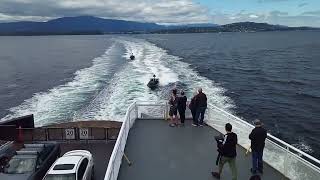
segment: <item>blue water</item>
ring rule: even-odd
[[[269,32],[267,33],[237,33],[203,34],[158,35],[112,36],[68,36],[14,37],[0,37],[0,118],[7,119],[33,113],[36,119],[37,126],[55,122],[71,121],[81,119],[121,120],[128,105],[135,100],[160,100],[166,98],[170,89],[176,86],[185,90],[190,97],[197,87],[203,87],[208,96],[210,102],[249,121],[258,118],[262,120],[271,133],[307,152],[319,157],[320,143],[320,120],[320,32]],[[149,90],[145,85],[153,74],[157,74],[161,81],[161,88],[155,92]],[[136,56],[136,61],[129,61],[128,56],[132,51]]]
[[[268,32],[264,33],[233,33],[211,34],[167,35],[143,35],[143,37],[163,48],[168,49],[170,54],[181,56],[184,62],[190,63],[192,68],[196,70],[201,75],[218,83],[227,90],[224,94],[232,99],[235,106],[234,111],[238,116],[242,117],[250,122],[256,118],[261,119],[272,134],[293,144],[303,150],[315,153],[319,158],[320,138],[320,97],[320,32]]]

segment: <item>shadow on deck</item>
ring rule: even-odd
[[[187,121],[186,127],[173,128],[169,127],[166,121],[160,120],[137,120],[130,131],[126,147],[125,152],[129,159],[133,162],[132,166],[128,166],[127,162],[123,159],[118,178],[118,180],[178,180],[210,180],[214,179],[210,172],[217,169],[215,162],[217,156],[216,145],[214,137],[220,133],[210,127],[205,127],[199,128],[191,126],[190,121]],[[250,171],[251,165],[251,156],[245,156],[245,150],[238,145],[237,151],[238,155],[237,158],[238,180],[248,180],[251,175]],[[265,164],[262,179],[267,180],[278,180],[285,179],[282,174]],[[231,173],[228,165],[226,163],[221,179],[224,180],[231,180]]]

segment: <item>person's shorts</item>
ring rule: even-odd
[[[177,113],[177,108],[173,107],[170,107],[169,114],[169,116],[171,116],[175,115],[176,117]]]

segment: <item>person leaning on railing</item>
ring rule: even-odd
[[[169,125],[170,127],[174,127],[178,124],[177,121],[177,99],[178,101],[177,93],[177,89],[173,89],[172,92],[172,94],[170,98],[169,103],[170,107],[169,112],[170,119],[171,121]]]
[[[197,94],[197,92],[194,92],[193,97],[191,99],[190,104],[189,102],[188,106],[191,112],[193,121],[192,126],[198,126],[198,121],[196,119],[196,113],[197,109],[195,100],[196,100],[195,98]]]
[[[182,96],[178,97],[177,102],[177,109],[179,113],[180,119],[180,125],[183,126],[184,126],[185,118],[186,105],[187,101],[187,97],[186,97],[184,92],[182,89],[180,93],[181,95]]]
[[[263,125],[261,121],[257,119],[253,122],[255,126],[255,127],[252,131],[249,136],[249,138],[251,141],[252,159],[252,166],[251,171],[254,175],[255,174],[258,172],[263,173],[263,152],[265,145],[265,140],[267,137],[267,131],[261,126]]]
[[[205,93],[203,93],[202,88],[200,88],[198,89],[198,93],[195,97],[196,109],[197,109],[196,111],[196,115],[195,120],[198,121],[198,125],[201,126],[203,126],[204,115],[207,108],[207,97]]]

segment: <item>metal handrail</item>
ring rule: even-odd
[[[8,146],[14,143],[14,141],[9,141],[5,143],[0,146],[0,151],[7,147]]]
[[[124,134],[126,131],[125,127],[130,128],[130,117],[129,119],[130,114],[135,106],[136,106],[136,102],[133,102],[128,108],[126,112],[126,114],[120,130],[118,137],[114,146],[114,148],[110,157],[106,173],[104,178],[105,180],[109,180],[114,179],[114,168],[118,168],[114,166],[117,154],[120,153],[122,158],[123,152],[121,152],[121,146],[122,137],[126,134]],[[127,134],[129,132],[128,130]],[[121,166],[117,167],[120,168],[120,167]],[[115,174],[118,175],[118,174],[119,173]],[[118,169],[117,171],[119,171]]]
[[[158,107],[162,107],[162,106],[166,109],[168,105],[167,103],[163,103],[155,102],[151,104],[150,102],[134,102],[128,108],[121,128],[117,140],[110,158],[107,170],[105,175],[104,180],[116,180],[118,176],[119,171],[121,164],[121,160],[123,155],[126,142],[130,129],[134,122],[138,117],[138,112],[135,113],[133,118],[134,118],[132,123],[130,115],[133,111],[138,111],[138,107],[150,106],[153,107],[157,106]],[[267,142],[270,143],[276,147],[283,150],[286,154],[284,164],[284,170],[283,172],[285,176],[288,176],[287,171],[288,173],[288,160],[289,154],[295,158],[300,162],[304,164],[308,167],[316,171],[314,172],[320,173],[320,167],[314,164],[307,160],[308,159],[312,161],[317,164],[320,164],[320,160],[319,160],[304,152],[298,149],[274,136],[268,133]],[[208,107],[212,110],[220,111],[220,112],[238,122],[251,128],[255,127],[253,125],[230,113],[216,106],[210,104]],[[116,162],[117,158],[119,158],[119,162]],[[293,151],[297,153],[293,153]]]
[[[276,141],[280,144],[282,144],[286,147],[293,150],[302,155],[319,164],[320,166],[320,160],[319,160],[304,152],[298,149],[274,136],[268,133],[267,136],[272,139]],[[213,105],[208,105],[224,113],[229,116],[230,116],[239,121],[247,125],[252,128],[254,128],[255,127],[251,124],[245,121],[234,115],[229,113],[224,110]]]

